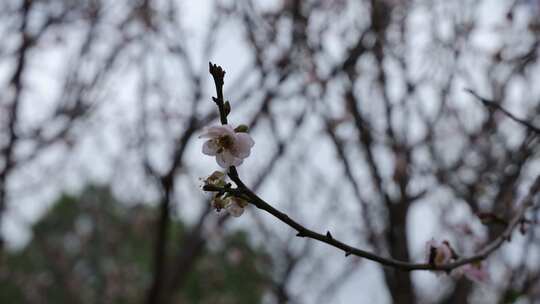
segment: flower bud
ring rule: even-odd
[[[242,124],[238,126],[233,130],[237,133],[248,133],[249,131],[249,127],[246,125]]]
[[[224,187],[226,183],[225,180],[225,173],[224,173],[220,171],[214,171],[211,175],[206,178],[204,182],[206,186],[207,185],[210,185],[220,187]]]
[[[453,250],[450,246],[449,242],[445,241],[440,244],[436,242],[436,241],[432,239],[426,243],[426,258],[428,263],[432,265],[437,266],[445,264],[451,261],[454,255]]]

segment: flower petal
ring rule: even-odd
[[[219,147],[218,146],[215,142],[214,140],[208,140],[203,144],[202,153],[208,155],[212,156],[216,155],[217,151]]]
[[[426,259],[428,263],[432,263],[436,265],[441,265],[450,262],[452,258],[452,251],[448,244],[444,242],[440,244],[433,239],[432,239],[426,243]]]
[[[234,128],[230,125],[226,124],[221,126],[223,129],[224,134],[226,134],[233,137],[234,139],[235,133]]]
[[[230,215],[234,217],[238,217],[242,215],[244,211],[244,208],[233,202],[233,203],[228,204],[225,208]]]
[[[451,260],[452,256],[452,251],[449,246],[445,243],[443,243],[439,248],[439,250],[444,258],[443,259],[445,264]]]
[[[216,160],[219,166],[226,169],[231,166],[236,166],[236,160],[237,158],[232,155],[229,151],[223,151],[223,152],[216,155]]]
[[[463,273],[469,280],[480,283],[484,282],[488,280],[489,276],[487,272],[484,268],[480,268],[475,266],[464,265],[466,266],[463,266]]]
[[[250,154],[251,147],[255,146],[254,145],[254,142],[252,138],[246,133],[235,133],[236,136],[234,150],[234,155],[241,158],[245,158],[249,156]]]
[[[486,267],[484,263],[480,262],[480,264],[468,264],[461,267],[462,272],[469,280],[481,283],[489,280],[489,275],[487,271]]]
[[[203,128],[202,134],[198,137],[201,138],[215,138],[229,133],[228,128],[225,126],[209,126],[211,127],[207,127]]]
[[[234,166],[239,166],[243,163],[243,159],[241,158],[235,157]]]
[[[214,186],[223,187],[226,183],[226,174],[220,171],[214,171],[211,175],[204,180],[204,184],[206,185],[210,185]]]

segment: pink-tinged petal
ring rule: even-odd
[[[226,162],[223,156],[223,153],[219,153],[221,154],[216,155],[216,161],[220,167],[226,169],[230,167],[229,163]]]
[[[234,167],[235,166],[239,166],[243,163],[243,159],[241,158],[239,158],[235,157]]]
[[[486,268],[484,263],[479,263],[481,264],[470,264],[464,265],[461,269],[462,273],[470,280],[481,283],[485,282],[489,279],[489,275]]]
[[[226,201],[223,199],[217,196],[213,198],[211,202],[211,206],[219,212],[221,209],[225,208],[226,204]]]
[[[207,127],[203,128],[202,134],[198,137],[201,138],[216,138],[222,135],[227,134],[229,133],[228,129],[224,126],[209,126],[211,127]]]
[[[445,243],[443,243],[438,249],[441,256],[441,261],[444,263],[446,263],[450,261],[452,257],[452,251],[449,246]]]
[[[252,147],[254,146],[254,142],[252,138],[246,133],[236,133],[236,137],[234,151],[235,156],[243,158],[249,157],[251,148]]]
[[[203,153],[204,154],[212,156],[216,155],[217,152],[219,147],[217,145],[214,140],[207,140],[203,145],[202,151]]]
[[[243,163],[243,159],[241,158],[239,158],[235,156],[229,152],[229,153],[232,157],[232,162],[231,160],[232,166],[238,166]]]
[[[228,204],[225,208],[230,215],[234,217],[239,217],[243,214],[244,210],[244,208],[233,202],[233,203]]]
[[[222,187],[226,184],[226,174],[220,171],[214,171],[213,173],[204,180],[204,184],[207,185],[217,186]]]
[[[228,151],[223,151],[223,152],[216,155],[216,159],[219,166],[226,169],[230,167],[231,166],[235,166],[236,164],[236,158]]]
[[[250,148],[254,146],[255,143],[251,136],[247,133],[237,133],[237,138],[238,136],[240,140],[244,142],[244,144]]]
[[[197,137],[200,138],[213,138],[214,136],[215,131],[212,129],[215,127],[204,127],[202,130],[201,134]]]
[[[222,125],[223,134],[226,134],[234,138],[235,134],[234,128],[230,125],[226,124],[227,125]]]
[[[448,244],[445,241],[441,244],[437,242],[433,239],[432,239],[426,243],[426,259],[428,263],[432,263],[436,265],[440,265],[445,264],[451,261],[452,257],[452,251]]]

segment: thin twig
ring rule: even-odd
[[[234,178],[233,181],[237,184],[238,188],[223,188],[210,185],[203,187],[204,191],[226,192],[245,199],[256,207],[269,213],[298,232],[296,236],[310,238],[327,244],[344,251],[346,256],[353,255],[377,262],[383,265],[407,271],[420,270],[450,271],[466,264],[482,261],[501,246],[505,241],[509,240],[512,233],[521,221],[527,209],[534,204],[534,197],[540,190],[540,176],[538,176],[535,181],[528,194],[503,233],[496,238],[476,254],[450,263],[439,265],[434,265],[426,263],[414,263],[383,257],[361,249],[356,248],[336,239],[334,236],[321,234],[307,228],[294,220],[284,213],[278,210],[259,197],[245,186],[239,178]]]
[[[225,108],[225,102],[223,96],[223,90],[225,71],[219,66],[210,62],[209,65],[209,72],[213,77],[215,84],[217,97],[212,98],[218,107],[221,123],[226,126],[227,123],[227,114]]]
[[[520,124],[524,126],[528,129],[538,134],[540,134],[540,128],[533,125],[529,122],[523,119],[520,119],[497,103],[491,100],[482,97],[472,90],[470,89],[466,89],[466,91],[470,93],[472,95],[477,99],[482,102],[483,105],[489,108],[493,108],[494,109],[502,112],[503,113],[511,119]]]

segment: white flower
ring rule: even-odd
[[[226,169],[231,166],[238,166],[250,155],[250,151],[254,144],[253,140],[247,133],[241,132],[237,132],[229,125],[224,125],[220,126],[213,126],[205,128],[199,138],[209,138],[203,145],[202,152],[207,155],[216,156],[216,160],[219,166]]]
[[[227,203],[226,199],[224,199],[219,195],[215,195],[211,201],[211,205],[215,210],[219,212],[222,209],[227,205]]]
[[[473,263],[467,264],[459,268],[458,271],[465,275],[469,280],[481,283],[489,280],[489,274],[487,270],[487,268],[484,262],[475,262],[477,263]]]
[[[247,202],[242,199],[235,197],[229,197],[227,200],[227,205],[226,203],[225,208],[230,215],[234,217],[238,217],[242,215],[244,211],[244,209],[247,205]]]
[[[440,244],[439,244],[433,239],[432,239],[426,243],[426,259],[429,263],[437,266],[445,264],[449,262],[453,258],[452,250],[449,245],[446,241]]]
[[[225,177],[226,179],[225,173],[224,173],[220,171],[214,171],[212,174],[205,179],[204,180],[204,185],[208,185],[220,187],[224,187],[226,183]]]

